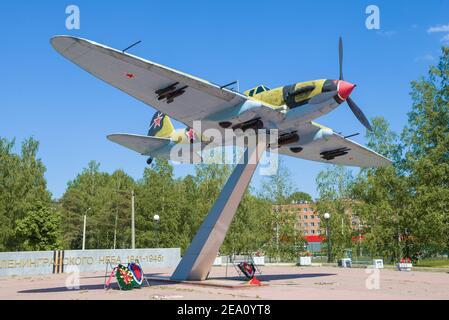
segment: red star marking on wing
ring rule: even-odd
[[[154,119],[153,124],[155,126],[159,127],[161,126],[162,118],[163,118],[161,114],[157,114],[159,115]]]
[[[126,73],[126,77],[127,77],[131,79],[135,77],[135,75],[131,73]]]
[[[189,140],[195,140],[194,130],[191,128],[187,131],[186,132],[186,136],[187,136]]]

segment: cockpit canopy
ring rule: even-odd
[[[244,94],[248,96],[252,97],[257,94],[270,90],[269,88],[263,85],[260,85],[252,89],[245,91]]]

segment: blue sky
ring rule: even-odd
[[[92,160],[100,161],[102,170],[110,172],[121,168],[135,178],[141,177],[147,160],[108,141],[105,135],[115,132],[145,133],[154,110],[86,73],[57,54],[49,44],[50,37],[57,34],[66,34],[83,37],[117,48],[123,48],[140,39],[143,43],[129,51],[134,54],[217,83],[226,83],[239,79],[242,91],[260,84],[275,87],[306,80],[338,77],[338,37],[342,34],[345,44],[345,79],[358,85],[352,96],[369,117],[383,115],[397,132],[406,124],[406,114],[410,109],[409,82],[425,74],[429,65],[437,60],[444,37],[449,40],[449,2],[444,0],[422,1],[221,1],[76,1],[0,1],[1,52],[0,103],[0,136],[21,141],[31,135],[41,142],[39,156],[47,166],[48,187],[54,197],[60,197],[70,181]],[[315,176],[327,165],[283,157],[296,188],[316,196]],[[364,131],[345,104],[317,121],[345,134]],[[65,29],[65,7],[76,4],[81,10],[81,30]],[[373,3],[380,8],[381,30],[367,30],[365,8]],[[175,175],[182,176],[193,172],[192,165],[175,166]],[[256,189],[260,185],[261,177],[256,174],[252,184]],[[364,144],[363,135],[354,139]]]

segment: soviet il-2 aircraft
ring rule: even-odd
[[[370,131],[370,123],[357,105],[350,97],[355,85],[344,81],[342,72],[343,48],[341,38],[339,45],[340,76],[338,80],[323,79],[296,83],[271,90],[262,85],[242,93],[221,86],[132,55],[88,40],[67,36],[56,36],[51,39],[52,46],[62,55],[93,75],[158,110],[153,118],[148,136],[128,134],[109,134],[108,139],[149,157],[150,164],[153,157],[169,158],[171,147],[179,143],[198,143],[206,145],[211,142],[201,134],[206,129],[216,129],[222,131],[229,129],[245,131],[249,129],[278,129],[279,135],[276,145],[278,153],[309,160],[358,167],[378,167],[391,165],[391,161],[379,154],[313,121],[317,118],[335,109],[345,101],[357,118]],[[174,130],[169,117],[185,124],[188,129]],[[201,132],[192,132],[193,121],[201,121]]]

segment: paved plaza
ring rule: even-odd
[[[173,270],[169,269],[152,270],[146,274],[150,281],[150,285],[133,291],[119,291],[115,285],[109,290],[104,289],[105,275],[101,272],[80,274],[79,289],[74,290],[67,288],[73,279],[66,274],[60,274],[41,276],[0,278],[0,299],[119,299],[166,300],[199,299],[218,300],[271,299],[405,299],[449,299],[449,273],[423,271],[401,272],[391,269],[384,269],[376,271],[359,268],[347,269],[332,267],[261,266],[262,275],[260,277],[263,287],[246,286],[233,267],[229,266],[227,270],[223,267],[213,267],[208,280],[202,285],[187,283],[175,283],[158,281],[154,279],[168,277]]]

